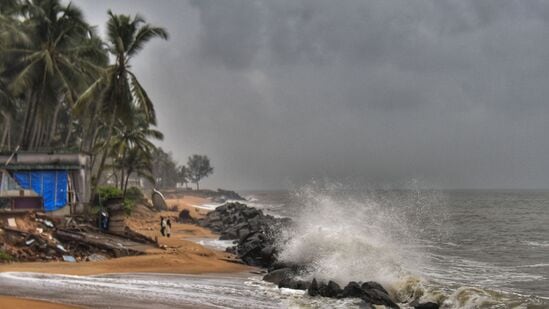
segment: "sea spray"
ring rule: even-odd
[[[426,193],[418,191],[395,191],[391,194],[379,194],[374,191],[362,191],[362,193],[339,184],[308,185],[295,192],[293,201],[296,205],[296,212],[292,217],[294,223],[292,228],[284,231],[278,242],[280,261],[308,266],[303,274],[304,279],[317,278],[323,280],[333,280],[341,284],[345,284],[350,281],[376,281],[394,290],[412,290],[421,286],[421,271],[424,267],[425,260],[422,252],[418,249],[419,235],[426,226],[433,228],[432,222],[440,220],[431,217],[444,212],[428,210],[441,201],[440,197],[425,197]],[[408,291],[407,297],[415,297],[422,292]]]

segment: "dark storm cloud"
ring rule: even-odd
[[[171,35],[170,42],[154,42],[135,60],[134,67],[157,105],[161,127],[167,138],[161,145],[171,150],[182,163],[190,153],[207,153],[217,169],[209,184],[241,188],[271,188],[309,181],[312,177],[359,178],[376,183],[402,184],[417,177],[430,186],[455,187],[546,187],[549,182],[549,140],[546,136],[549,92],[549,4],[543,1],[471,0],[449,1],[416,1],[394,0],[364,1],[292,0],[270,1],[101,1],[78,0],[92,23],[104,24],[109,6],[116,12],[141,13],[152,23],[167,27]]]

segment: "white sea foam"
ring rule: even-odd
[[[530,246],[537,247],[549,247],[549,241],[526,241],[526,244]]]
[[[540,264],[535,264],[519,266],[517,267],[524,268],[542,268],[549,267],[549,263],[538,263]]]
[[[207,204],[196,205],[192,205],[193,207],[201,209],[210,210],[216,210],[214,209],[220,206],[224,204],[209,204],[205,203]]]
[[[324,280],[334,280],[342,284],[352,281],[362,281],[373,280],[385,285],[395,287],[413,277],[418,275],[425,262],[421,253],[415,251],[418,229],[409,223],[414,221],[407,211],[409,206],[416,207],[415,201],[400,197],[397,207],[394,200],[386,203],[375,196],[364,195],[359,200],[342,193],[341,185],[331,185],[320,188],[309,186],[296,193],[296,199],[300,206],[294,219],[295,227],[287,232],[279,243],[281,250],[279,258],[283,261],[309,265],[311,269],[303,275],[309,279],[313,277]]]
[[[203,246],[214,249],[222,251],[225,251],[226,248],[234,246],[233,242],[235,241],[231,240],[223,240],[207,238],[197,238],[199,239],[188,238],[188,239],[197,243]]]

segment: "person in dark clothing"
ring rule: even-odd
[[[165,232],[167,237],[170,237],[171,233],[171,222],[169,218],[166,218],[166,223]]]
[[[166,225],[166,221],[165,221],[164,217],[161,216],[160,225],[160,231],[163,237],[164,236],[165,236]]]

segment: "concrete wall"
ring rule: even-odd
[[[12,159],[9,163],[32,164],[63,164],[70,165],[89,166],[89,156],[84,154],[76,153],[57,154],[39,153],[26,153],[17,153]],[[9,160],[10,154],[4,154],[0,156],[0,164],[5,164]]]
[[[39,153],[28,153],[22,152],[13,156],[6,168],[10,171],[10,164],[14,170],[16,165],[27,165],[32,168],[36,164],[36,170],[45,169],[46,165],[50,169],[55,169],[56,166],[60,166],[60,169],[66,169],[67,166],[71,167],[68,171],[71,178],[74,184],[74,189],[78,197],[78,203],[75,207],[75,212],[82,212],[85,204],[89,202],[91,193],[90,182],[90,160],[89,155],[77,153],[63,153],[59,154]],[[70,206],[65,207],[50,214],[62,216],[70,214]],[[10,158],[10,154],[0,154],[0,167],[4,167]]]

